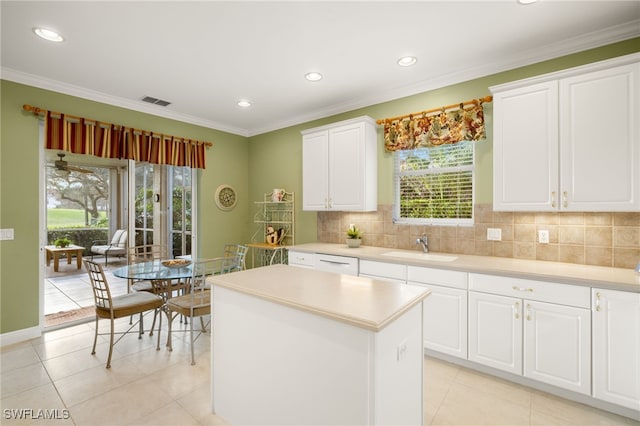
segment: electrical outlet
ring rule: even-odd
[[[14,240],[14,230],[13,228],[10,228],[6,229],[0,229],[0,240]]]
[[[487,240],[492,241],[501,241],[501,229],[499,228],[488,228],[487,231]]]
[[[402,360],[405,356],[407,352],[407,341],[405,340],[398,345],[397,350],[397,360],[398,362]]]
[[[542,244],[548,244],[549,242],[549,231],[547,230],[539,230],[538,233],[538,242]]]

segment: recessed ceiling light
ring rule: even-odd
[[[305,75],[305,79],[306,79],[309,81],[318,81],[322,79],[324,77],[318,72],[310,72]]]
[[[401,58],[397,60],[398,65],[403,66],[401,67],[406,67],[414,65],[417,61],[417,58],[412,56],[406,56]]]
[[[49,29],[38,27],[37,28],[33,28],[33,32],[40,37],[46,40],[54,42],[60,42],[64,41],[64,39],[60,34],[55,31]]]
[[[237,104],[239,107],[246,108],[250,107],[252,105],[250,101],[246,100],[242,99],[244,100],[241,100],[237,101]]]
[[[519,4],[524,5],[528,5],[536,2],[539,0],[517,0]]]

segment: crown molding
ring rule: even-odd
[[[626,40],[640,36],[640,19],[628,23],[549,44],[532,49],[518,52],[505,61],[469,67],[458,72],[428,78],[412,84],[399,86],[383,91],[378,91],[373,95],[352,100],[313,111],[309,114],[299,115],[272,123],[268,126],[243,129],[189,115],[166,110],[160,110],[158,106],[148,105],[77,86],[68,84],[7,68],[0,68],[0,78],[19,83],[132,110],[200,126],[245,137],[250,137],[357,109],[391,101],[429,91],[502,72]]]
[[[178,113],[170,110],[162,110],[160,106],[156,106],[111,95],[74,85],[69,84],[35,75],[26,73],[8,68],[2,67],[0,70],[0,78],[10,81],[81,98],[152,115],[200,126],[246,137],[249,136],[248,130],[229,126],[190,115]]]
[[[640,37],[640,19],[631,22],[586,34],[582,36],[560,41],[528,50],[518,52],[505,61],[470,67],[457,72],[428,78],[412,84],[396,87],[382,92],[378,91],[375,95],[331,106],[306,115],[293,117],[289,120],[282,121],[267,127],[251,129],[248,136],[254,136],[264,133],[350,111],[361,108],[395,100],[444,87],[503,72],[595,48],[634,38]]]

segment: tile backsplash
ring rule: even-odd
[[[318,212],[317,237],[319,242],[344,243],[346,238],[345,233],[350,223],[356,224],[363,232],[362,245],[415,250],[421,249],[415,242],[416,238],[423,234],[428,236],[430,251],[435,252],[504,257],[626,268],[634,268],[640,261],[640,213],[551,213],[529,212],[494,212],[490,204],[475,205],[475,224],[471,226],[431,226],[397,225],[392,222],[392,205],[378,205],[378,211],[361,213],[347,212]],[[501,228],[501,241],[488,241],[487,228]],[[538,243],[538,230],[547,230],[549,234],[549,244]]]

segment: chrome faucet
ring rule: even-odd
[[[426,234],[423,234],[421,237],[416,239],[416,244],[421,244],[424,253],[428,253],[428,239]]]

